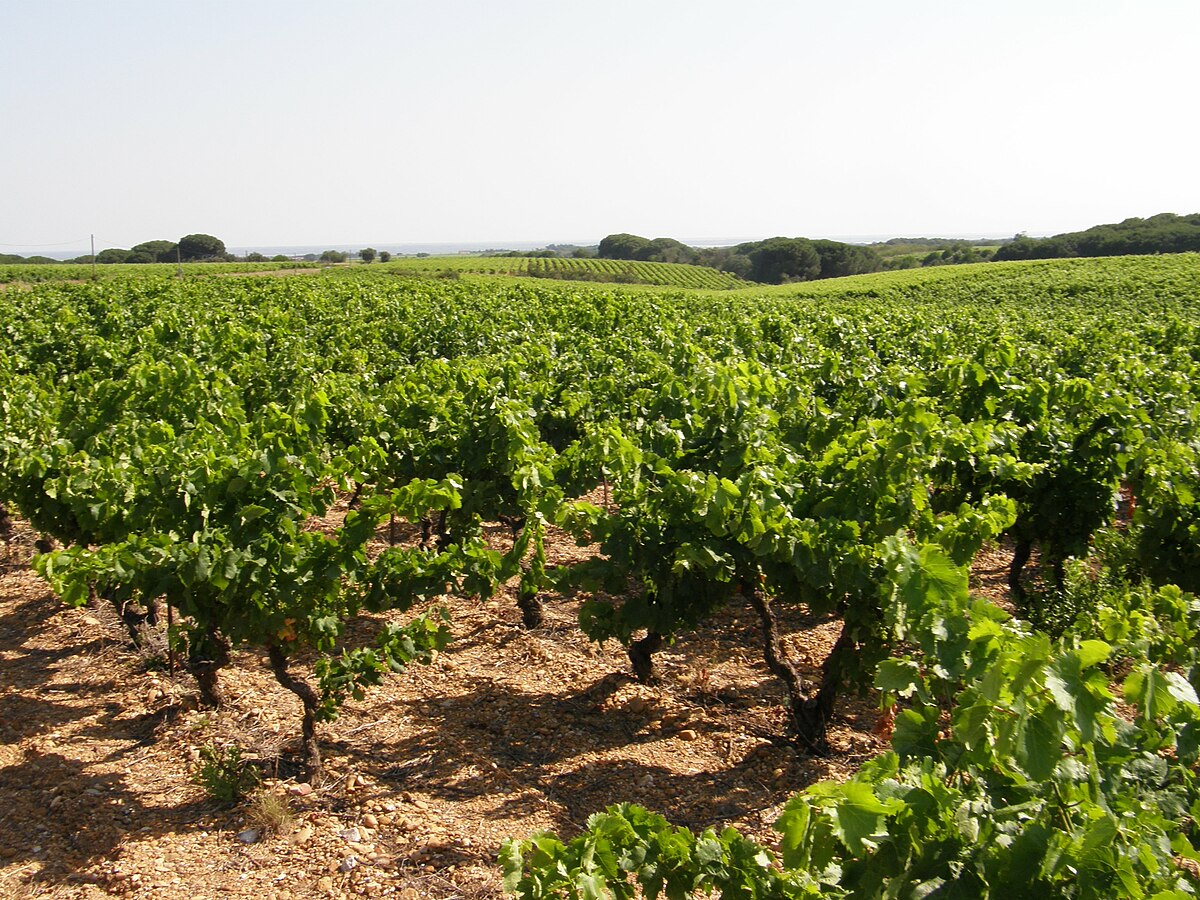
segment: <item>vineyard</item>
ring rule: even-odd
[[[20,896],[264,896],[773,897],[1193,897],[1200,888],[1200,256],[1007,263],[899,272],[772,288],[749,287],[697,267],[595,260],[462,258],[457,273],[544,275],[538,280],[379,277],[447,261],[397,261],[315,278],[116,277],[97,283],[52,282],[0,293],[1,679],[16,686],[0,699],[0,793],[9,809],[43,806],[45,821],[0,812],[0,891]],[[548,280],[630,266],[655,290]],[[150,838],[186,847],[176,870]]]
[[[587,281],[661,286],[702,290],[731,290],[747,287],[747,282],[729,273],[708,267],[675,263],[651,262],[591,258],[489,257],[464,256],[399,259],[375,268],[395,273],[434,275],[450,273],[480,275],[530,277],[571,281]]]
[[[110,264],[97,266],[75,263],[51,264],[22,264],[0,265],[0,284],[34,284],[48,282],[100,280],[104,281],[174,277],[181,271],[186,277],[282,272],[304,269],[319,270],[319,263],[297,261],[281,262],[265,261],[261,262],[191,262],[179,264],[158,263],[148,264]]]

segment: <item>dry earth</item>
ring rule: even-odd
[[[750,609],[734,607],[656,656],[659,681],[650,687],[633,681],[622,648],[590,644],[574,625],[576,602],[552,597],[546,627],[524,631],[511,590],[486,603],[446,597],[455,640],[432,665],[414,667],[345,707],[341,719],[320,728],[329,774],[310,794],[296,780],[299,703],[275,683],[262,656],[241,652],[223,678],[231,701],[219,712],[198,708],[191,677],[165,671],[160,653],[133,650],[110,607],[66,609],[28,566],[31,534],[23,530],[0,575],[0,897],[290,898],[366,896],[491,898],[501,896],[495,854],[502,840],[543,829],[576,834],[590,813],[618,801],[635,801],[693,829],[727,822],[771,843],[771,823],[788,796],[819,780],[844,777],[885,745],[874,733],[878,706],[872,698],[842,702],[831,732],[832,757],[809,758],[777,739],[785,723],[781,688],[762,663],[759,629]],[[193,780],[204,748],[237,746],[264,776],[257,798],[223,809]],[[780,610],[791,653],[813,675],[836,635],[836,623],[806,621],[798,611]],[[999,551],[978,565],[973,588],[1000,597],[1005,558]],[[551,543],[552,561],[587,552],[562,539]]]

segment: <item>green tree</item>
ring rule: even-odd
[[[858,246],[830,240],[815,240],[811,242],[821,259],[820,278],[840,277],[879,271],[882,267],[882,260],[875,250],[864,246]]]
[[[118,248],[111,248],[101,251],[97,256],[95,261],[99,264],[112,264],[125,263],[130,261],[131,251]]]
[[[821,270],[821,258],[811,241],[801,238],[776,237],[759,243],[748,254],[751,264],[750,279],[762,283],[778,284],[786,281],[811,280],[819,277]]]
[[[159,262],[175,262],[177,243],[167,240],[152,240],[135,245],[131,249],[132,256],[130,262],[148,263]]]
[[[199,233],[183,236],[178,243],[178,250],[181,259],[185,261],[203,260],[223,257],[226,253],[224,242],[213,236]]]
[[[633,260],[642,258],[638,255],[644,253],[650,244],[649,240],[643,237],[626,233],[607,235],[599,244],[598,257],[606,259],[616,259]]]
[[[386,263],[390,261],[391,257],[391,253],[387,251],[381,251],[379,254],[379,259],[382,263]]]
[[[358,255],[363,262],[368,264],[374,261],[377,255],[377,251],[373,248],[370,247],[360,250]]]
[[[636,258],[643,261],[695,264],[698,260],[698,251],[673,238],[657,238],[650,241]]]

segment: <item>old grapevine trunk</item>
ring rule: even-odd
[[[632,642],[627,650],[635,676],[640,683],[648,683],[653,680],[653,654],[661,648],[664,642],[664,636],[658,632],[650,631],[645,637]]]
[[[761,620],[764,645],[764,657],[768,667],[784,684],[788,697],[790,726],[793,736],[811,752],[821,754],[828,752],[827,729],[841,681],[840,673],[846,656],[852,649],[849,634],[844,628],[832,652],[823,665],[822,678],[819,687],[807,682],[784,650],[776,618],[770,603],[757,584],[744,585],[743,590]]]
[[[300,699],[303,707],[302,730],[302,754],[306,775],[311,782],[319,779],[323,772],[323,766],[316,734],[316,722],[320,704],[320,696],[314,687],[303,679],[292,674],[288,666],[286,654],[276,643],[270,643],[267,648],[269,659],[274,676],[280,685],[294,694]]]
[[[218,707],[223,704],[224,698],[219,679],[219,671],[230,663],[230,645],[227,639],[214,628],[210,628],[198,635],[193,635],[188,651],[188,669],[196,679],[200,691],[201,701],[205,706]]]

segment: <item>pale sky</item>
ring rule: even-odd
[[[1200,212],[1200,3],[1195,0],[997,0],[993,2],[714,0],[492,0],[472,2],[79,0],[0,0],[0,254],[86,247],[91,232],[100,248],[205,231],[233,246],[425,242],[592,241],[616,231],[694,240],[730,237],[1052,233],[1161,212]]]

